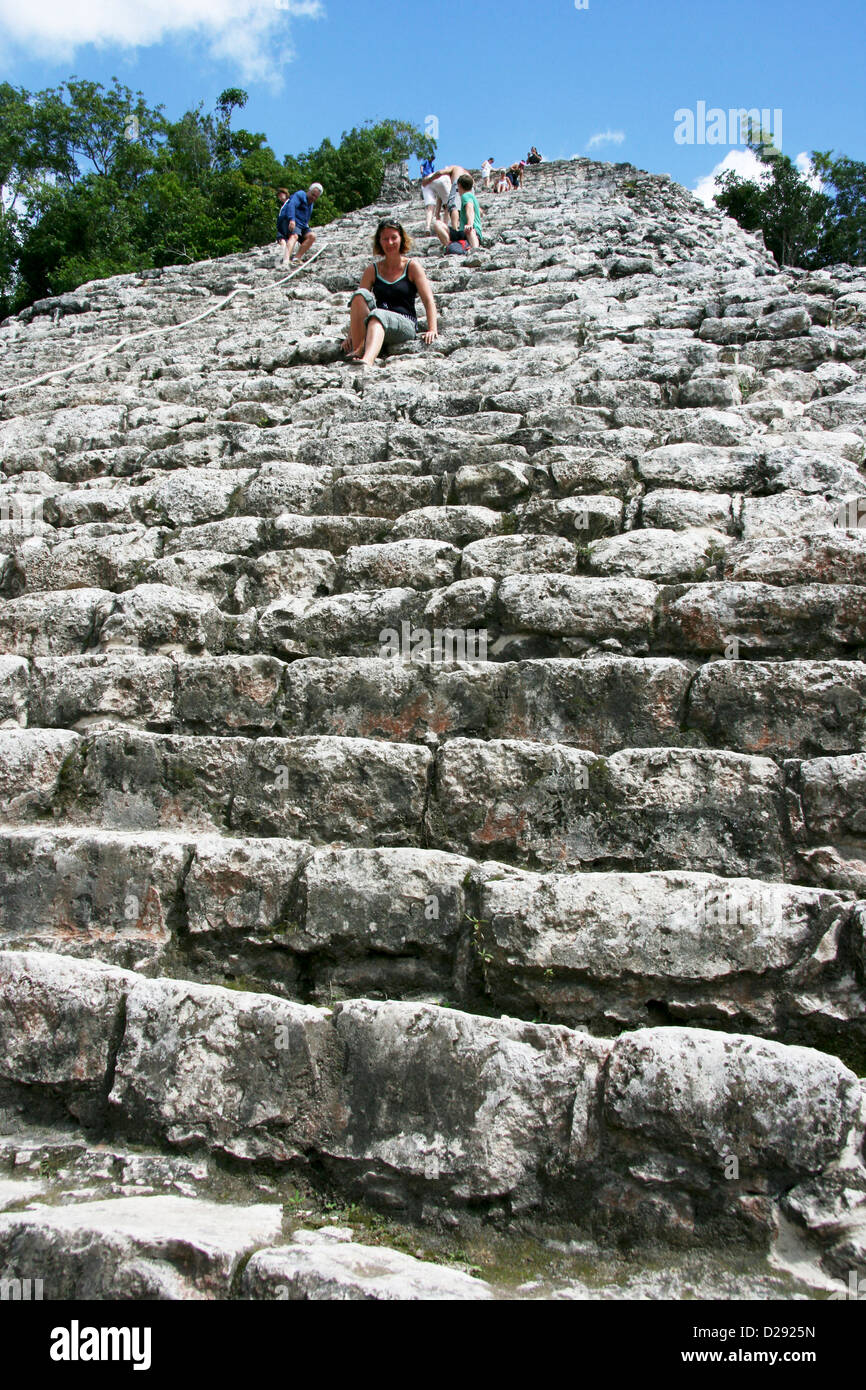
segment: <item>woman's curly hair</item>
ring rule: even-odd
[[[400,222],[392,218],[384,218],[379,223],[373,241],[373,249],[375,254],[381,255],[385,254],[380,240],[382,232],[386,229],[394,229],[400,232],[401,240],[400,253],[405,254],[411,247],[412,243],[411,239]]]

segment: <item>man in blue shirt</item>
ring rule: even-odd
[[[296,192],[284,203],[279,212],[277,226],[278,240],[284,241],[284,264],[291,262],[297,247],[297,259],[298,265],[315,242],[316,238],[315,234],[309,230],[309,224],[317,201],[323,191],[322,185],[314,182],[307,191],[300,190]]]

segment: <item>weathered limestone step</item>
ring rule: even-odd
[[[304,596],[279,598],[259,615],[258,649],[279,656],[379,656],[388,643],[398,647],[407,624],[409,646],[440,630],[487,632],[490,655],[503,661],[527,657],[576,656],[599,650],[638,655],[681,655],[702,658],[727,654],[733,642],[742,658],[861,658],[866,650],[866,586],[821,584],[778,586],[755,582],[710,582],[662,587],[649,580],[546,574],[516,574],[500,580],[481,576],[425,592],[408,587],[345,593],[317,599]],[[25,644],[11,645],[7,649],[26,656]]]
[[[283,839],[235,839],[204,835],[33,828],[0,831],[2,849],[0,937],[6,946],[38,948],[97,958],[127,967],[203,979],[239,978],[287,998],[326,1000],[335,993],[372,992],[396,998],[435,992],[466,998],[475,880],[486,871],[468,858],[423,849],[315,850],[309,844]]]
[[[5,656],[66,656],[127,647],[148,652],[258,652],[280,656],[380,655],[389,643],[399,644],[405,623],[430,645],[435,630],[486,632],[492,658],[580,655],[595,648],[630,654],[681,654],[700,658],[725,654],[733,641],[743,657],[859,658],[866,649],[866,586],[852,583],[769,584],[758,581],[717,581],[661,586],[647,579],[525,572],[451,579],[459,567],[460,551],[434,541],[410,541],[350,549],[341,563],[349,583],[403,579],[403,585],[329,591],[340,582],[337,565],[327,552],[310,550],[266,553],[243,575],[222,552],[179,553],[146,568],[159,582],[140,583],[118,594],[90,587],[27,593],[0,605],[0,648]],[[643,531],[619,538],[634,549],[653,533]],[[219,604],[255,604],[242,613],[229,613]],[[402,557],[396,574],[390,559],[398,549]],[[618,538],[596,544],[612,547]]]
[[[848,757],[824,757],[799,763],[790,762],[784,765],[788,784],[791,822],[800,857],[812,881],[854,891],[866,897],[866,755],[861,753]]]
[[[855,1190],[840,1184],[832,1192],[807,1183],[796,1189],[789,1211],[796,1221],[798,1205],[807,1205],[819,1235],[833,1222],[826,1240],[839,1266],[835,1285],[817,1265],[796,1271],[777,1267],[772,1250],[762,1259],[749,1256],[750,1274],[730,1274],[730,1255],[699,1250],[667,1250],[648,1278],[642,1251],[627,1253],[589,1240],[573,1241],[575,1226],[544,1223],[533,1242],[522,1239],[519,1265],[513,1268],[513,1242],[507,1229],[491,1227],[490,1222],[463,1222],[449,1233],[426,1222],[422,1233],[416,1225],[346,1209],[352,1224],[335,1225],[331,1195],[298,1211],[298,1192],[289,1176],[281,1184],[292,1205],[285,1215],[283,1244],[255,1251],[235,1287],[242,1298],[286,1300],[431,1300],[498,1297],[512,1300],[642,1298],[814,1298],[832,1291],[848,1295],[848,1266],[839,1230],[862,1234],[856,1214],[833,1211],[833,1204],[851,1200]],[[151,1262],[157,1296],[170,1297],[172,1288],[183,1289],[185,1297],[206,1297],[196,1267],[182,1261],[192,1247],[186,1231],[178,1249],[159,1252],[180,1262],[177,1282]],[[116,1160],[106,1144],[90,1147],[78,1138],[60,1145],[30,1144],[31,1129],[20,1142],[24,1151],[65,1158],[71,1146],[81,1150],[83,1166],[104,1169]],[[0,1180],[0,1211],[23,1211],[28,1202],[41,1200],[46,1184],[19,1176]],[[128,1296],[144,1261],[136,1262],[136,1237],[118,1207],[124,1241],[132,1236],[134,1265],[120,1265],[115,1280],[90,1280],[95,1295],[116,1298],[122,1287]],[[182,1167],[200,1174],[215,1164],[200,1160],[189,1162],[161,1154],[137,1153],[130,1162],[137,1172]],[[93,1253],[101,1261],[103,1239],[121,1235],[116,1227],[107,1233],[101,1220],[90,1221],[100,1189],[94,1187],[92,1199],[77,1191],[72,1199],[81,1205],[81,1224],[96,1226]],[[23,1297],[53,1299],[52,1280],[36,1280],[21,1274]],[[19,1258],[32,1237],[45,1244],[42,1226],[15,1227]],[[248,1213],[249,1199],[242,1192],[227,1214],[226,1229]],[[158,1190],[140,1189],[118,1195],[153,1199]],[[51,1252],[61,1262],[64,1280],[69,1269],[63,1248]],[[52,1196],[69,1197],[52,1174]],[[165,1225],[165,1212],[154,1210],[154,1227]],[[492,1266],[488,1282],[474,1276]],[[589,1271],[586,1262],[590,1250],[598,1257]],[[276,1199],[280,1184],[268,1181]],[[253,1183],[260,1189],[266,1185],[259,1176]],[[416,1254],[406,1254],[407,1241]]]
[[[628,742],[633,746],[671,744],[693,741],[682,729],[691,674],[686,664],[670,659],[613,658],[590,661],[558,660],[450,664],[356,658],[306,659],[287,666],[285,720],[296,730],[319,734],[339,733],[412,742],[468,737],[476,739],[519,738],[575,745],[605,754]]]
[[[299,733],[336,734],[425,742],[432,732],[442,741],[455,737],[525,739],[574,745],[602,754],[638,746],[710,745],[735,751],[790,757],[861,751],[866,743],[866,664],[851,661],[758,663],[745,660],[710,662],[694,671],[676,659],[599,656],[589,660],[563,658],[455,665],[356,658],[306,659],[291,663],[286,670],[285,721]],[[231,707],[235,695],[210,708]],[[190,687],[195,686],[194,669],[190,663]]]
[[[494,1296],[488,1284],[459,1270],[452,1270],[420,1260],[401,1251],[360,1244],[347,1238],[348,1232],[336,1228],[331,1237],[311,1231],[298,1231],[291,1245],[257,1252],[246,1267],[241,1288],[242,1296],[251,1299],[274,1299],[296,1301],[331,1299],[363,1301],[404,1301],[485,1300]]]
[[[346,512],[348,496],[364,498],[360,513],[396,518],[412,508],[411,498],[428,491],[427,507],[449,503],[525,512],[531,497],[608,493],[625,498],[640,489],[674,489],[766,501],[779,494],[839,502],[863,493],[863,439],[855,432],[790,425],[791,435],[756,436],[754,414],[773,416],[773,410],[597,409],[570,404],[561,385],[536,388],[537,408],[515,415],[506,408],[518,396],[531,405],[531,395],[514,391],[493,400],[499,409],[483,413],[476,394],[462,413],[472,425],[471,435],[456,428],[445,368],[435,383],[395,395],[393,385],[367,386],[362,396],[330,389],[326,380],[307,382],[288,372],[274,386],[283,396],[283,421],[269,429],[233,424],[230,415],[184,431],[183,444],[153,452],[146,428],[124,425],[122,448],[67,455],[62,462],[49,462],[42,451],[15,451],[2,492],[12,501],[36,493],[43,499],[37,515],[47,529],[114,520],[172,527],[203,525],[223,517],[276,516],[281,511]],[[49,416],[12,421],[12,428],[45,435],[54,420],[75,414],[60,407]],[[514,354],[513,366],[540,365],[542,358],[527,349]],[[386,511],[376,510],[372,485],[382,484],[390,495]],[[482,368],[473,362],[462,376],[467,385],[483,385]],[[395,404],[416,415],[426,410],[419,425],[394,412]],[[612,378],[610,388],[628,395],[630,383]],[[634,348],[628,370],[642,370]],[[0,422],[0,454],[3,434],[9,435],[10,422]],[[302,390],[312,383],[317,388],[314,402]],[[312,406],[322,423],[304,421]],[[666,434],[681,441],[655,447]],[[671,347],[688,350],[688,337]]]
[[[0,648],[4,654],[26,656],[63,656],[122,647],[151,651],[207,651],[213,654],[251,649],[255,625],[255,613],[237,616],[222,612],[212,597],[183,591],[166,584],[142,584],[118,594],[98,589],[80,588],[24,595],[0,605]]]
[[[754,659],[764,656],[799,657],[856,656],[866,642],[866,590],[856,586],[800,585],[783,588],[757,583],[704,583],[664,589],[648,581],[624,578],[610,579],[548,575],[521,575],[501,580],[496,591],[491,580],[462,581],[429,600],[420,623],[487,626],[493,635],[506,635],[505,650],[528,641],[549,647],[526,655],[575,655],[602,643],[639,655],[677,653],[701,657],[725,654],[735,640],[739,655]],[[340,600],[325,601],[308,609],[309,616],[325,610],[337,619]]]
[[[778,435],[763,435],[747,445],[727,445],[691,442],[674,443],[648,450],[637,465],[639,476],[648,488],[681,488],[710,493],[747,494],[753,497],[762,493],[772,495],[786,490],[842,499],[849,494],[857,495],[863,488],[863,441],[851,433],[815,432],[807,424],[801,434],[794,433],[787,439]]]
[[[227,1195],[225,1178],[214,1159],[198,1156],[186,1158],[178,1154],[144,1150],[122,1143],[93,1143],[79,1127],[67,1124],[20,1123],[20,1116],[13,1125],[7,1112],[0,1123],[0,1185],[10,1196],[0,1203],[0,1210],[25,1210],[30,1199],[26,1194],[32,1184],[34,1198],[64,1205],[68,1202],[160,1194],[189,1197],[201,1195],[207,1198]],[[258,1187],[259,1199],[264,1188]]]
[[[718,750],[663,747],[621,750],[607,758],[565,745],[516,740],[454,738],[435,751],[415,745],[349,737],[229,738],[159,735],[124,729],[81,737],[68,731],[0,729],[0,815],[8,825],[39,821],[131,830],[207,831],[372,846],[423,844],[481,858],[494,857],[525,865],[640,870],[679,868],[769,878],[793,876],[861,891],[863,754],[788,762],[783,770],[770,759]],[[828,848],[848,861],[849,881],[834,883],[811,859]]]
[[[782,773],[771,760],[724,752],[669,749],[624,750],[604,759],[570,747],[515,740],[478,741],[454,739],[437,752],[435,791],[428,811],[433,843],[451,851],[536,866],[566,868],[579,866],[639,870],[682,868],[745,876],[779,878],[786,876],[787,852]]]
[[[85,738],[57,731],[0,731],[0,746],[10,745],[0,805],[7,820],[20,822],[49,813],[69,823],[128,829],[234,830],[242,834],[295,835],[321,840],[345,839],[360,843],[421,841],[432,753],[419,747],[343,738],[260,739],[160,736],[129,731],[102,733]]]
[[[208,981],[232,979],[286,998],[322,1003],[355,995],[401,999],[433,997],[613,1033],[659,1019],[776,1037],[788,1043],[819,1036],[825,1050],[852,1058],[863,1049],[866,904],[836,892],[689,872],[536,874],[429,849],[317,849],[295,841],[42,829],[0,831],[0,942],[5,948],[46,950],[107,961],[124,967]]]
[[[442,515],[452,510],[492,510],[500,528],[535,529],[534,519],[567,501],[579,501],[607,527],[623,517],[622,503],[644,492],[643,525],[653,526],[653,515],[670,516],[674,525],[717,525],[721,531],[776,534],[785,515],[794,530],[832,531],[845,505],[853,503],[850,526],[858,526],[856,502],[866,490],[863,441],[856,433],[813,430],[777,436],[769,447],[741,415],[724,415],[732,441],[707,443],[690,437],[700,428],[719,439],[726,432],[701,413],[638,410],[635,427],[611,418],[612,412],[571,407],[563,421],[551,421],[550,388],[540,402],[547,408],[525,415],[479,411],[477,396],[466,414],[473,433],[455,431],[447,394],[434,399],[436,412],[422,427],[403,422],[384,427],[398,400],[390,384],[377,399],[370,389],[353,402],[363,399],[366,418],[356,419],[341,440],[339,427],[303,427],[300,399],[280,426],[265,431],[214,421],[207,434],[186,444],[200,459],[172,451],[153,454],[143,428],[125,433],[126,447],[103,456],[86,453],[67,462],[63,477],[52,476],[42,458],[1,483],[3,551],[19,547],[28,536],[45,545],[65,543],[84,525],[109,524],[154,529],[178,539],[187,528],[199,530],[223,520],[237,530],[246,519],[277,523],[283,513],[319,517],[324,527],[345,515],[379,519],[379,530],[400,525],[418,509]],[[590,440],[589,444],[545,443],[549,433],[523,427],[534,418]],[[346,393],[328,393],[320,382],[319,409],[342,406]],[[654,447],[657,437],[678,434],[683,442]],[[406,407],[418,411],[418,391],[404,398]],[[576,511],[570,525],[593,532],[590,521],[577,522]],[[285,382],[288,394],[298,391],[291,374]],[[50,422],[40,419],[28,427],[47,429]],[[611,385],[621,394],[629,383],[614,381]]]
[[[247,1260],[260,1248],[282,1244],[282,1211],[277,1204],[243,1207],[175,1196],[125,1197],[0,1215],[0,1251],[5,1277],[23,1278],[35,1267],[41,1271],[43,1298],[49,1301],[76,1299],[188,1300],[231,1298]]]
[[[823,658],[848,656],[861,658],[866,644],[866,586],[833,584],[791,584],[785,588],[758,582],[696,584],[681,591],[666,590],[660,625],[660,644],[671,651],[705,655],[723,651],[735,639],[739,654],[754,659],[770,656]]]
[[[765,662],[740,660],[708,662],[699,669],[689,692],[687,727],[703,735],[711,745],[780,758],[793,756],[805,758],[863,751],[866,746],[866,666],[863,662],[798,660]]]
[[[816,534],[808,534],[748,541],[731,549],[725,559],[725,576],[735,582],[761,582],[776,585],[807,584],[855,584],[862,588],[866,580],[866,530],[837,530]]]
[[[161,731],[262,734],[287,732],[286,664],[274,658],[253,656],[180,658],[152,656],[119,649],[108,653],[82,657],[33,659],[30,669],[30,725],[81,729],[127,725]],[[8,682],[10,707],[17,691],[18,669],[9,669]],[[0,692],[6,690],[0,663]]]
[[[270,1164],[318,1161],[346,1191],[415,1211],[453,1208],[561,1212],[635,1239],[676,1234],[684,1244],[708,1235],[768,1243],[778,1197],[846,1157],[853,1185],[862,1174],[862,1088],[854,1073],[821,1052],[750,1038],[674,1028],[644,1029],[611,1042],[561,1027],[489,1019],[423,1005],[355,1001],[324,1011],[255,995],[143,977],[99,965],[42,954],[0,954],[0,1079],[6,1101],[28,1111],[43,1106],[172,1148],[206,1150]]]
[[[712,750],[659,748],[623,750],[606,759],[584,750],[529,741],[452,739],[435,753],[415,745],[342,737],[256,739],[157,735],[128,730],[81,736],[66,732],[41,730],[0,731],[0,752],[8,746],[12,754],[0,782],[0,815],[9,824],[51,819],[56,823],[133,830],[168,829],[286,837],[366,846],[423,845],[536,866],[648,869],[689,868],[736,875],[781,878],[791,869],[783,773],[770,759]],[[838,760],[839,776],[856,776],[857,756]],[[788,775],[808,776],[809,764],[794,764]],[[804,845],[815,844],[811,828],[803,836]]]
[[[491,870],[480,888],[476,945],[486,988],[494,1007],[604,1032],[643,1025],[648,1019],[756,1033],[794,1043],[810,1038],[832,1051],[862,1062],[866,1042],[864,952],[866,902],[853,903],[837,893],[737,878],[721,878],[694,873],[539,875],[512,870],[498,875]]]
[[[115,592],[134,587],[140,580],[146,567],[159,555],[162,535],[157,529],[114,522],[96,522],[77,527],[68,537],[61,532],[28,539],[10,553],[3,575],[4,596],[12,598],[27,593],[83,588]]]
[[[72,1205],[14,1212],[0,1217],[0,1250],[5,1278],[26,1279],[33,1267],[42,1271],[39,1288],[43,1300],[258,1300],[301,1301],[327,1299],[375,1301],[482,1300],[494,1297],[490,1285],[457,1269],[450,1269],[386,1247],[358,1244],[347,1228],[295,1229],[289,1238],[279,1204],[239,1205],[173,1196],[126,1196],[107,1201],[81,1201]],[[133,1361],[150,1364],[151,1346],[135,1344]]]
[[[695,671],[680,659],[598,656],[591,660],[560,658],[497,663],[419,661],[345,657],[300,659],[288,664],[270,656],[164,657],[120,649],[103,654],[55,658],[0,657],[0,725],[86,731],[123,725],[162,733],[339,735],[415,743],[455,737],[527,739],[568,744],[606,755],[628,746],[711,746],[783,759],[859,752],[866,748],[866,664],[855,661],[709,661]]]
[[[357,544],[350,528],[329,527],[340,554],[335,557],[327,548],[294,544],[288,551],[279,548],[289,516],[281,517],[269,533],[258,520],[256,537],[236,530],[236,544],[249,548],[247,555],[230,550],[211,525],[194,528],[212,544],[186,549],[183,536],[141,526],[98,522],[76,527],[69,539],[30,538],[6,557],[0,579],[7,598],[81,588],[122,593],[142,584],[159,584],[211,598],[229,612],[264,606],[281,598],[408,588],[423,592],[443,588],[459,580],[486,578],[501,580],[517,574],[615,576],[673,584],[699,581],[713,575],[737,582],[765,582],[773,585],[866,584],[866,531],[836,529],[813,533],[800,528],[795,545],[780,537],[738,541],[715,526],[681,525],[675,529],[648,524],[622,533],[599,505],[591,513],[581,498],[536,505],[516,534],[490,534],[490,525],[476,518],[497,516],[484,507],[428,508],[406,514],[393,526],[409,534],[373,541],[385,528],[378,524]],[[307,524],[306,533],[331,541],[325,528]],[[444,534],[417,537],[412,531],[436,531]],[[303,529],[295,526],[294,541],[302,537]],[[591,540],[602,529],[608,535]]]
[[[593,542],[589,548],[587,567],[590,573],[606,577],[621,575],[625,578],[651,580],[665,584],[675,584],[703,579],[719,562],[733,543],[732,539],[717,529],[705,527],[674,530],[647,527]]]

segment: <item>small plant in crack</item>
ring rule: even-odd
[[[472,928],[473,942],[476,957],[479,963],[485,994],[490,994],[489,969],[494,960],[493,954],[485,946],[483,928],[489,925],[488,921],[467,914],[466,919]]]

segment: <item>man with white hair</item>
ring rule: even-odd
[[[285,238],[284,264],[291,262],[297,248],[297,259],[298,265],[316,241],[316,235],[308,229],[316,202],[323,192],[323,186],[315,181],[307,191],[301,190],[294,193],[281,208],[278,221],[278,231],[280,236]]]

